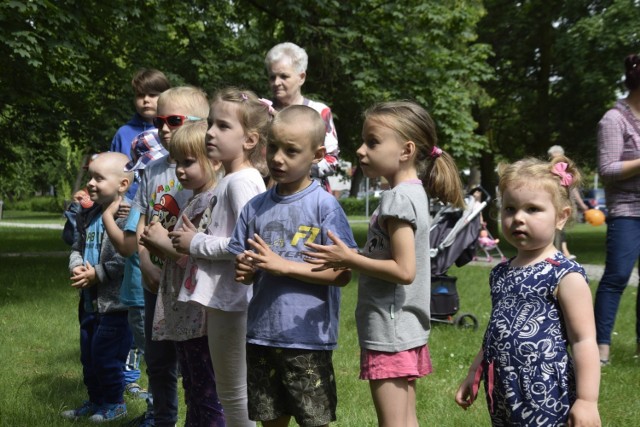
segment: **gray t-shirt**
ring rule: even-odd
[[[430,291],[431,279],[430,275],[429,236],[430,219],[428,198],[420,180],[413,180],[404,182],[383,193],[380,204],[371,217],[367,241],[362,254],[373,259],[391,259],[390,239],[385,224],[387,219],[396,218],[410,224],[414,230],[416,259],[416,277],[410,285],[395,284],[378,278],[360,274],[356,319],[360,345],[364,349],[388,352],[398,352],[418,347],[427,343],[430,329]]]

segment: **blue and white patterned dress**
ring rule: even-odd
[[[568,339],[559,302],[556,295],[559,282],[568,273],[577,272],[586,278],[586,273],[580,265],[564,257],[560,251],[552,257],[533,265],[522,267],[510,267],[511,260],[497,265],[491,272],[490,279],[492,302],[491,318],[484,339],[483,377],[493,426],[562,426],[567,422],[569,411],[575,399],[575,383],[573,361],[568,351]]]

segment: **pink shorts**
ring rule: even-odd
[[[409,382],[425,376],[432,372],[432,367],[428,345],[398,352],[383,352],[365,349],[361,349],[361,362],[360,379],[367,380],[377,380],[395,378],[407,378]]]

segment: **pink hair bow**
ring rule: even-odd
[[[553,166],[552,173],[557,175],[560,177],[562,186],[568,187],[572,184],[573,180],[572,174],[566,172],[568,165],[566,162],[558,162]]]
[[[430,154],[430,157],[434,159],[440,157],[442,153],[442,149],[434,145]]]
[[[264,98],[260,98],[259,101],[267,107],[268,111],[271,116],[275,116],[276,115],[276,111],[273,107],[273,102],[270,100]]]

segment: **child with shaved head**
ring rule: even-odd
[[[313,108],[301,105],[292,105],[279,112],[273,120],[267,141],[267,164],[275,186],[250,200],[243,209],[228,247],[229,251],[236,255],[236,280],[253,286],[253,297],[249,303],[246,340],[248,399],[249,417],[267,427],[287,426],[292,416],[301,426],[325,426],[336,419],[337,392],[331,354],[337,345],[340,297],[340,287],[350,282],[351,270],[335,270],[313,271],[314,266],[303,261],[307,243],[330,244],[329,231],[341,238],[349,248],[357,248],[346,215],[335,198],[310,177],[311,168],[324,158],[325,125],[321,117]]]
[[[109,152],[97,155],[89,166],[90,181],[86,184],[89,197],[94,203],[93,207],[83,211],[77,219],[79,238],[73,243],[69,266],[72,287],[80,290],[79,318],[80,322],[80,349],[84,380],[89,398],[79,408],[62,411],[61,415],[68,419],[88,418],[92,422],[110,421],[126,416],[127,412],[123,396],[125,384],[122,369],[132,344],[132,338],[128,323],[128,308],[120,302],[120,288],[123,277],[125,260],[114,248],[105,230],[101,212],[127,192],[133,178],[133,173],[124,171],[129,158],[125,154]],[[125,218],[115,220],[119,227],[124,226]]]

